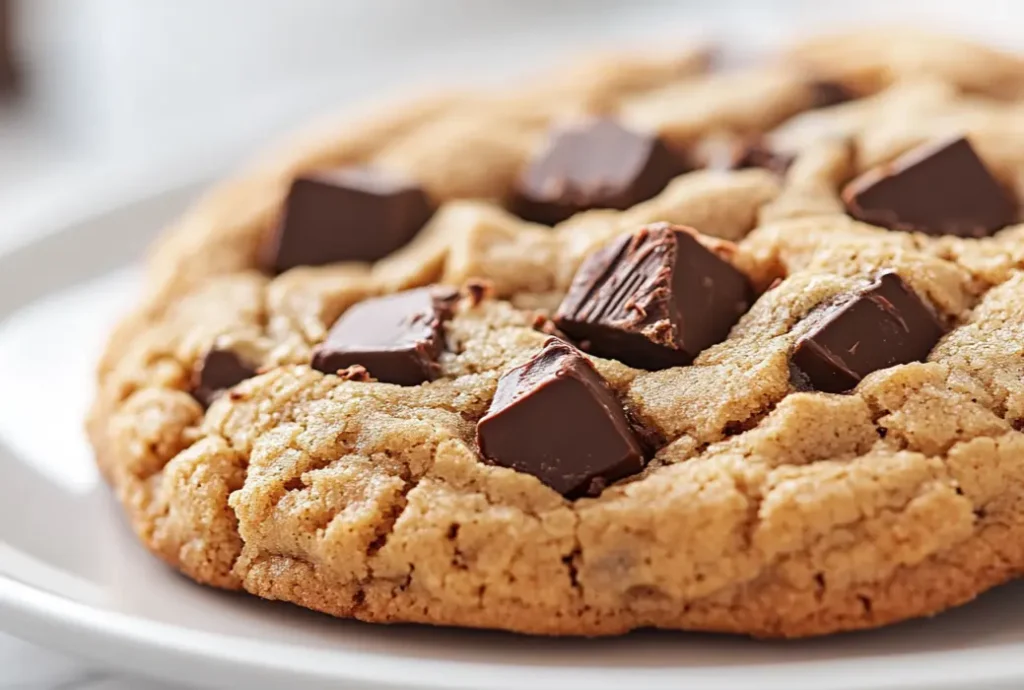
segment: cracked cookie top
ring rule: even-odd
[[[1024,567],[1024,552],[1005,536],[1024,529],[1024,434],[1022,225],[1024,151],[1015,132],[1024,108],[1024,67],[1018,58],[942,37],[881,32],[807,41],[777,60],[731,72],[716,71],[703,47],[664,56],[602,60],[499,92],[447,95],[386,109],[363,123],[327,129],[217,188],[164,236],[152,253],[143,303],[115,332],[103,360],[90,430],[102,469],[117,490],[139,535],[152,550],[196,579],[345,616],[509,628],[529,632],[603,634],[647,625],[799,636],[881,624],[958,604]]]

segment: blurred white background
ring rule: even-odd
[[[231,164],[246,150],[319,109],[340,106],[415,85],[489,79],[526,71],[583,48],[685,40],[689,36],[732,38],[732,47],[747,54],[804,29],[888,19],[943,26],[1009,45],[1020,42],[1024,4],[1016,0],[925,0],[838,2],[819,0],[614,1],[607,0],[197,0],[0,0],[11,6],[11,31],[21,84],[17,97],[0,110],[0,203],[15,201],[49,179],[51,187],[65,187],[77,178],[101,179],[112,170],[192,166],[197,172]]]

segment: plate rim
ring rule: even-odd
[[[343,648],[328,650],[242,638],[196,630],[90,606],[0,575],[0,626],[17,635],[19,626],[8,623],[36,620],[38,633],[29,638],[53,642],[51,635],[74,633],[93,636],[100,647],[108,647],[109,654],[84,653],[108,662],[119,650],[156,651],[179,662],[187,662],[211,679],[225,677],[238,668],[272,679],[328,683],[337,688],[339,681],[359,687],[441,690],[450,688],[510,690],[526,687],[574,689],[617,688],[620,681],[641,682],[646,689],[677,687],[680,681],[715,682],[717,688],[758,688],[764,690],[843,690],[921,688],[948,688],[1010,683],[1024,678],[1024,670],[1004,662],[1022,645],[1005,643],[985,648],[773,664],[758,664],[728,670],[734,677],[721,677],[723,665],[684,670],[673,668],[601,668],[581,673],[579,668],[560,668],[486,662],[434,660]],[[150,676],[153,670],[127,654],[119,657],[118,665]],[[913,666],[913,675],[898,672]],[[83,654],[81,647],[69,649]]]

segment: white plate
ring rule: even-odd
[[[1016,687],[1024,680],[1024,622],[1018,612],[1024,602],[1024,585],[1009,586],[953,613],[880,631],[806,642],[762,643],[725,637],[647,632],[610,640],[543,640],[503,634],[404,626],[378,627],[337,620],[288,607],[197,587],[163,567],[134,542],[94,468],[81,429],[81,418],[91,393],[91,364],[114,317],[131,302],[137,274],[126,267],[161,225],[183,205],[192,191],[185,188],[150,196],[60,227],[45,237],[0,255],[0,628],[34,641],[149,675],[198,683],[265,688],[305,685],[339,688],[583,689],[704,687],[803,690]]]

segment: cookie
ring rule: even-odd
[[[703,45],[660,56],[612,56],[493,92],[453,93],[388,108],[360,123],[326,126],[218,186],[165,235],[152,250],[141,304],[111,334],[87,427],[99,464],[142,544],[197,582],[359,620],[496,628],[543,635],[616,635],[644,626],[795,638],[879,626],[955,607],[1024,571],[1024,226],[1018,225],[1024,188],[1024,150],[1016,133],[1024,107],[1022,59],[942,36],[875,32],[810,40],[757,67],[717,72]]]

